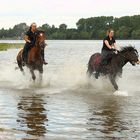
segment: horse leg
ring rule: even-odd
[[[22,60],[17,60],[18,66],[20,69],[20,70],[23,74],[24,75],[25,75],[24,70],[22,64]]]
[[[22,61],[20,60],[21,61],[18,60],[17,62],[19,67],[21,71],[25,71],[24,70],[22,66]]]
[[[109,78],[113,86],[116,90],[118,90],[118,86],[115,79],[115,76],[111,75],[109,75]]]
[[[39,70],[39,80],[41,83],[42,79],[43,71],[43,67],[42,66]]]
[[[120,69],[118,73],[118,75],[121,79],[122,77],[122,69]]]
[[[33,69],[30,69],[30,70],[32,77],[33,81],[35,81],[36,77]]]
[[[24,76],[24,71],[22,61],[23,61],[22,58],[22,54],[23,50],[21,50],[18,54],[16,59],[17,61],[18,66],[20,70],[23,74]]]

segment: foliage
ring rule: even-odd
[[[140,15],[136,15],[132,16],[126,16],[118,18],[114,18],[113,16],[109,16],[93,17],[85,19],[83,18],[79,20],[76,24],[77,28],[73,29],[69,29],[66,24],[60,24],[59,28],[55,27],[54,25],[50,26],[50,25],[46,23],[39,27],[39,29],[44,30],[46,33],[47,39],[102,39],[105,37],[107,29],[112,28],[115,30],[115,35],[117,39],[140,39]],[[21,23],[14,26],[14,27],[7,30],[3,28],[0,31],[0,39],[8,39],[6,38],[15,39],[21,39],[24,37],[23,36],[28,29],[29,27],[25,24],[27,23]]]

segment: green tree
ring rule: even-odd
[[[60,30],[62,31],[67,29],[67,25],[65,24],[60,24],[59,27]]]
[[[138,30],[134,30],[131,35],[133,37],[131,38],[140,39],[140,29]]]
[[[56,28],[53,24],[52,26],[46,23],[42,25],[39,29],[44,30],[48,39],[103,39],[106,34],[107,29],[112,28],[116,31],[115,32],[116,38],[121,39],[140,39],[140,15],[136,15],[132,16],[124,16],[119,18],[115,18],[111,16],[105,16],[86,18],[80,18],[76,24],[77,28],[68,29],[66,24],[60,24],[59,28]],[[6,29],[2,28],[0,31],[0,39],[8,38],[21,39],[23,35],[27,30],[29,27],[25,24],[27,23],[21,23],[16,25],[12,28]]]
[[[131,37],[131,33],[132,29],[125,26],[123,26],[119,27],[119,28],[116,32],[116,37],[120,39],[130,39]]]

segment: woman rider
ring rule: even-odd
[[[23,62],[27,62],[28,53],[32,46],[33,47],[35,44],[36,38],[37,32],[38,32],[36,23],[32,23],[29,30],[26,32],[24,39],[26,42],[26,43],[23,49],[23,57],[22,55],[23,59]],[[45,43],[44,43],[41,50],[42,60],[43,58],[43,62],[46,66],[47,62],[45,61],[44,54]]]
[[[95,75],[95,77],[97,80],[99,76],[101,71],[102,66],[106,63],[107,63],[109,58],[113,56],[111,55],[113,55],[115,50],[116,50],[117,46],[116,48],[116,42],[114,36],[114,30],[113,29],[109,29],[107,33],[107,35],[104,39],[103,42],[102,53],[101,51],[102,57],[102,61]]]

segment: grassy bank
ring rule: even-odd
[[[0,51],[4,51],[8,49],[17,48],[22,48],[24,44],[16,43],[17,44],[11,43],[0,43]]]

